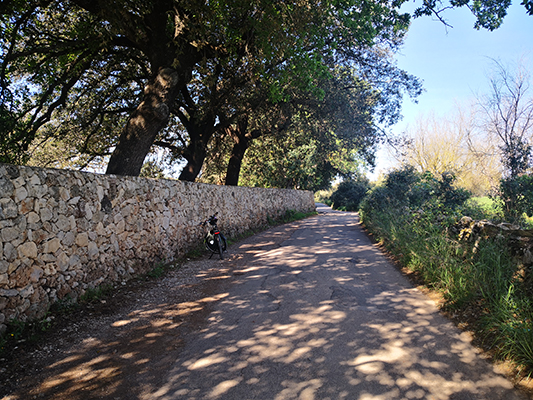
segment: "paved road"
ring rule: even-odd
[[[299,227],[290,238],[274,249],[257,253],[253,261],[236,279],[212,313],[204,329],[190,336],[186,346],[160,389],[150,395],[149,399],[236,399],[355,399],[359,400],[416,399],[521,399],[510,383],[477,354],[464,335],[440,315],[431,301],[407,282],[395,268],[391,266],[359,228],[355,214],[333,212],[325,206],[319,206],[320,215],[298,222]]]

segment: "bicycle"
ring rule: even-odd
[[[225,237],[220,231],[217,225],[217,218],[218,212],[201,223],[202,226],[206,226],[209,224],[211,228],[207,232],[204,238],[204,242],[206,249],[210,251],[211,255],[209,258],[210,260],[214,253],[218,253],[221,259],[223,259],[223,254],[227,249],[227,242]]]

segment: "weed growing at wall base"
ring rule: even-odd
[[[33,321],[22,321],[18,319],[13,319],[8,322],[6,331],[0,338],[0,354],[17,345],[23,342],[35,343],[40,339],[41,335],[52,327],[55,317],[48,311],[43,318]]]

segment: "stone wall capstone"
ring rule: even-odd
[[[46,169],[0,164],[0,326],[13,317],[23,320],[42,317],[51,303],[69,296],[75,299],[87,290],[108,283],[124,281],[135,275],[145,273],[161,261],[168,262],[194,248],[201,242],[204,231],[198,224],[215,212],[219,211],[219,226],[226,236],[233,236],[265,224],[268,218],[277,218],[289,210],[308,212],[316,210],[312,192],[281,189],[269,189],[211,185],[161,179],[157,180],[134,177],[124,177],[63,170]]]

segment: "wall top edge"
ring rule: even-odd
[[[181,181],[176,179],[168,178],[152,178],[133,176],[125,176],[86,171],[53,168],[10,164],[0,162],[0,175],[6,174],[10,175],[14,172],[12,169],[24,170],[41,171],[48,173],[52,173],[70,175],[81,174],[96,177],[99,179],[111,179],[127,181],[133,181],[144,182],[148,181],[155,182],[162,182],[187,186],[190,185],[199,187],[200,186],[210,187],[227,188],[226,190],[245,190],[278,191],[290,191],[311,192],[313,191],[307,190],[280,188],[269,188],[240,186],[230,186],[220,185],[198,182]]]

